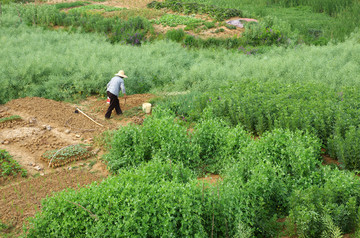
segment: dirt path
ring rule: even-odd
[[[0,148],[5,150],[24,168],[28,171],[28,178],[4,179],[0,177],[0,229],[0,238],[3,232],[9,232],[14,236],[21,231],[23,223],[27,217],[33,216],[40,207],[41,199],[55,192],[68,188],[75,188],[89,184],[94,181],[98,181],[108,176],[108,172],[105,165],[99,160],[103,152],[94,141],[105,131],[116,129],[129,123],[141,124],[145,115],[141,108],[143,103],[155,96],[150,94],[130,95],[126,101],[120,98],[120,103],[124,114],[120,116],[113,114],[110,120],[105,120],[104,116],[108,106],[105,100],[94,97],[90,97],[78,104],[65,103],[37,97],[32,97],[17,99],[0,106],[0,119],[16,115],[22,119],[8,121],[0,123]],[[39,159],[45,151],[58,149],[71,145],[80,143],[88,144],[96,155],[84,160],[70,163],[58,168],[49,168],[47,163]],[[79,109],[102,126],[98,125],[82,114],[74,111]],[[9,227],[3,229],[3,224]]]

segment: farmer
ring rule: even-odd
[[[110,81],[107,85],[107,95],[110,99],[110,104],[106,113],[105,116],[106,119],[109,119],[111,115],[113,109],[115,109],[117,114],[118,115],[122,114],[122,112],[120,106],[118,97],[120,89],[121,89],[125,99],[126,99],[125,87],[123,78],[127,78],[127,76],[125,75],[123,70],[120,70]]]

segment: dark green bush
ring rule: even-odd
[[[185,34],[184,30],[180,29],[174,29],[176,30],[171,30],[166,32],[166,38],[171,40],[174,41],[178,42],[182,42],[185,36]]]
[[[353,232],[359,223],[360,191],[359,193],[360,182],[352,173],[343,171],[335,170],[328,168],[323,168],[324,183],[320,184],[315,184],[312,186],[303,190],[299,189],[294,190],[294,191],[290,198],[290,214],[289,219],[296,224],[297,234],[301,236],[320,237],[323,233],[329,229],[328,224],[321,218],[328,217],[332,220],[333,226],[338,228],[341,232],[341,234]]]
[[[143,162],[148,161],[154,158],[158,158],[164,160],[170,160],[174,163],[182,163],[192,168],[200,167],[199,149],[198,145],[190,143],[190,139],[187,133],[187,128],[174,123],[174,116],[166,113],[166,116],[155,116],[146,118],[142,127],[134,125],[120,129],[113,137],[110,153],[105,158],[108,162],[108,166],[111,171],[115,172],[122,167],[135,166]],[[161,115],[164,113],[159,110],[158,114]]]

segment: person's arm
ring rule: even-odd
[[[124,82],[123,80],[120,84],[120,87],[123,94],[123,97],[126,98],[127,96],[126,97],[126,92]]]

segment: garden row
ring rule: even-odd
[[[197,121],[204,117],[220,118],[235,126],[239,124],[244,125],[247,131],[260,135],[267,131],[271,131],[277,128],[288,129],[292,131],[301,130],[310,132],[321,139],[323,146],[332,157],[340,159],[341,166],[353,170],[360,169],[360,130],[359,126],[360,122],[360,100],[358,92],[351,86],[344,86],[340,88],[329,88],[324,83],[316,82],[309,82],[293,83],[290,87],[288,82],[275,81],[259,82],[255,80],[242,80],[244,81],[229,84],[222,89],[201,94],[180,96],[163,102],[165,106],[173,111],[181,118],[185,118],[189,121]]]
[[[187,130],[169,111],[157,109],[152,116],[145,119],[143,127],[134,125],[122,129],[111,134],[110,153],[106,156],[111,170],[118,174],[101,183],[97,183],[79,191],[66,191],[44,201],[42,212],[30,221],[28,237],[48,237],[52,236],[83,237],[111,237],[115,236],[128,237],[274,237],[281,235],[298,235],[302,237],[339,237],[343,234],[358,231],[360,201],[359,180],[353,173],[322,165],[320,160],[321,144],[317,138],[301,131],[277,130],[263,135],[260,140],[254,140],[240,126],[230,127],[225,121],[217,119],[202,120],[195,127],[193,132]],[[197,172],[206,170],[221,170],[223,179],[212,186],[196,180]],[[286,217],[286,221],[282,222],[278,219]]]

